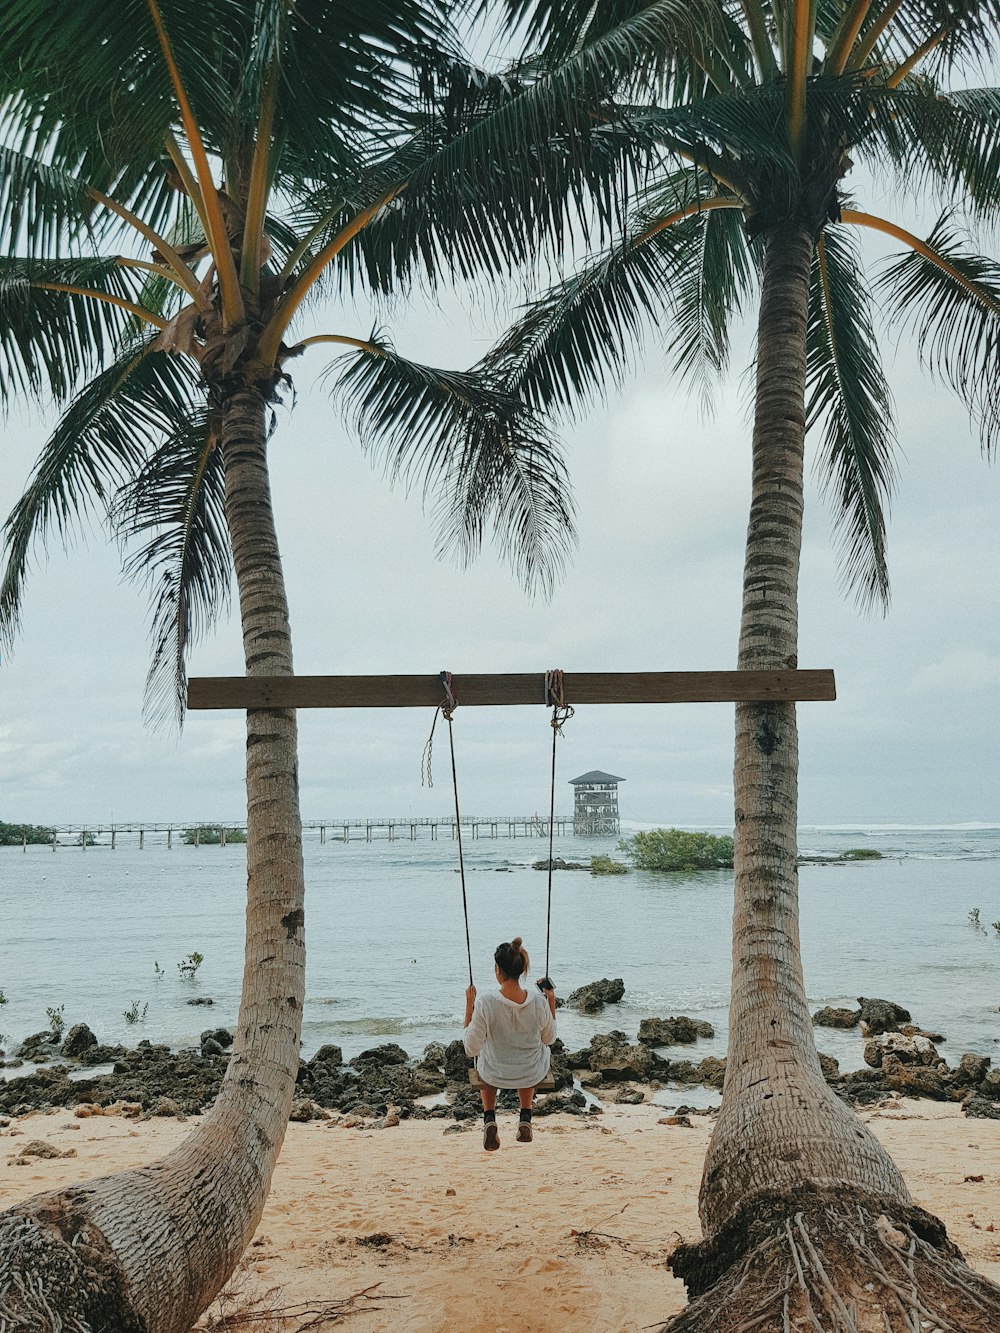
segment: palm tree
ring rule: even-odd
[[[732,320],[757,301],[752,479],[738,663],[745,670],[795,667],[805,445],[808,434],[839,513],[844,578],[865,603],[887,604],[884,509],[894,483],[892,403],[876,337],[875,303],[885,318],[913,331],[922,360],[958,392],[992,452],[1000,425],[1000,266],[977,251],[971,229],[995,223],[1000,202],[1000,89],[962,87],[962,79],[996,48],[998,9],[977,0],[740,0],[739,5],[710,0],[509,0],[507,17],[536,43],[543,60],[577,68],[600,62],[615,82],[619,112],[658,144],[644,191],[616,240],[529,304],[484,362],[484,368],[541,413],[571,412],[623,372],[650,326],[664,338],[670,370],[705,388],[726,371]],[[825,1083],[816,1053],[801,969],[797,905],[797,736],[794,704],[741,704],[736,707],[733,984],[725,1091],[700,1190],[704,1243],[678,1250],[672,1266],[686,1280],[693,1303],[671,1328],[693,1330],[822,1328],[833,1330],[1000,1327],[1000,1291],[965,1269],[939,1223],[917,1210],[890,1156]],[[900,199],[916,188],[937,200],[942,215],[925,238],[851,198],[848,179],[855,167],[891,180]],[[853,236],[866,231],[899,243],[903,252],[872,282]]]
[[[589,115],[579,84],[533,88],[530,71],[491,78],[460,58],[438,0],[121,0],[110,19],[104,0],[57,6],[19,0],[0,12],[0,395],[55,401],[63,412],[5,529],[7,562],[0,591],[0,639],[16,633],[32,546],[94,511],[132,546],[127,569],[152,581],[154,653],[147,686],[152,715],[182,711],[187,650],[218,614],[235,573],[248,675],[293,672],[287,605],[270,499],[267,442],[293,360],[317,346],[336,350],[335,389],[392,477],[421,484],[441,513],[443,541],[473,552],[489,519],[518,572],[545,585],[556,572],[572,526],[562,467],[553,443],[521,400],[485,375],[443,371],[403,359],[382,334],[337,329],[294,339],[295,323],[318,295],[384,294],[452,275],[503,277],[521,252],[555,247],[568,220],[589,210],[589,183],[618,152],[608,136],[574,132]],[[221,1094],[205,1121],[177,1151],[153,1165],[22,1204],[0,1218],[0,1327],[22,1329],[186,1331],[232,1271],[259,1218],[288,1117],[298,1066],[304,971],[304,899],[294,711],[256,710],[247,714],[248,894],[245,970],[237,1036]],[[551,140],[531,133],[543,102]],[[615,191],[612,176],[595,204],[605,215]]]

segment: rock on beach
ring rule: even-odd
[[[20,1048],[42,1057],[42,1067],[0,1083],[0,1115],[22,1115],[41,1108],[82,1105],[100,1109],[128,1105],[140,1116],[177,1117],[200,1113],[214,1101],[227,1066],[231,1032],[223,1027],[204,1031],[198,1048],[178,1051],[144,1040],[133,1049],[104,1046],[84,1023],[66,1033],[76,1057],[69,1059],[65,1040],[56,1048],[51,1030],[28,1037]],[[359,1125],[390,1124],[392,1116],[476,1121],[480,1113],[480,1099],[468,1076],[469,1061],[460,1039],[450,1043],[432,1042],[415,1058],[395,1042],[366,1049],[345,1062],[341,1046],[327,1042],[299,1066],[295,1117],[305,1119],[335,1115],[355,1117]],[[551,1069],[556,1090],[536,1102],[540,1116],[557,1110],[586,1115],[589,1103],[574,1081],[606,1101],[643,1099],[663,1084],[723,1087],[725,1060],[713,1055],[699,1061],[669,1059],[654,1048],[689,1043],[714,1034],[710,1024],[683,1015],[643,1018],[636,1039],[620,1029],[595,1035],[583,1049],[569,1052],[560,1039],[553,1044]],[[819,1055],[824,1076],[841,1098],[862,1107],[899,1094],[960,1103],[967,1116],[1000,1119],[1000,1069],[994,1069],[988,1056],[966,1052],[950,1067],[929,1034],[903,1020],[908,1011],[890,1001],[863,1001],[873,1026],[895,1021],[897,1029],[868,1036],[863,1047],[863,1067],[842,1074],[832,1056]],[[625,992],[622,979],[604,979],[579,989],[607,1003],[617,1003]],[[86,1076],[87,1066],[113,1062],[112,1072]],[[501,1110],[517,1104],[515,1094],[503,1092]]]
[[[652,1017],[641,1019],[638,1032],[638,1041],[643,1044],[653,1046],[668,1046],[693,1043],[700,1038],[710,1038],[714,1036],[714,1028],[710,1023],[681,1015],[676,1017],[660,1018]]]
[[[607,979],[603,979],[589,983],[572,991],[566,999],[567,1006],[585,1013],[596,1013],[601,1011],[606,1004],[618,1004],[623,997],[625,988],[623,978]]]

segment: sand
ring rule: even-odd
[[[349,1128],[332,1121],[291,1124],[261,1224],[237,1276],[238,1286],[270,1305],[297,1311],[288,1328],[299,1327],[328,1301],[347,1301],[354,1314],[343,1322],[356,1330],[485,1333],[625,1333],[647,1329],[683,1307],[686,1294],[663,1260],[678,1238],[698,1236],[696,1198],[711,1119],[693,1116],[691,1128],[657,1123],[663,1112],[652,1106],[619,1107],[586,1119],[561,1115],[538,1120],[533,1144],[514,1144],[514,1116],[501,1115],[502,1151],[484,1154],[478,1127],[447,1133],[450,1121],[407,1122],[382,1130]],[[861,1113],[903,1170],[917,1202],[942,1218],[971,1265],[1000,1283],[1000,1121],[966,1119],[955,1105],[901,1100],[889,1107]],[[32,1113],[0,1131],[0,1208],[34,1193],[151,1160],[176,1144],[194,1123],[165,1120],[134,1122],[120,1116],[80,1119],[61,1111]],[[28,1158],[29,1165],[14,1165],[24,1144],[39,1139],[74,1157]]]

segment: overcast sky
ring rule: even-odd
[[[317,381],[327,359],[320,348],[294,366],[298,399],[293,411],[283,410],[270,450],[276,516],[289,592],[297,672],[311,674],[494,671],[696,670],[734,667],[749,486],[749,432],[744,368],[751,343],[743,333],[728,386],[709,417],[668,381],[652,344],[642,371],[583,423],[563,432],[578,505],[579,550],[552,602],[529,601],[489,547],[467,572],[435,560],[432,526],[416,498],[391,491],[369,464]],[[998,759],[1000,473],[983,459],[957,399],[921,374],[910,346],[885,346],[899,417],[901,475],[890,524],[891,609],[887,617],[863,615],[839,589],[830,511],[810,483],[801,578],[800,665],[835,669],[839,700],[800,705],[802,823],[907,823],[1000,822]],[[121,580],[119,552],[99,530],[66,555],[55,545],[30,576],[22,639],[0,666],[0,820],[44,823],[241,819],[244,811],[243,720],[239,713],[191,713],[181,736],[146,730],[141,711],[149,648],[146,596]],[[569,779],[595,767],[622,775],[622,818],[643,822],[728,826],[732,818],[732,706],[580,707],[560,743],[557,810],[571,809]],[[446,813],[451,805],[442,743],[433,790],[420,788],[420,755],[431,724],[430,711],[300,712],[302,810],[305,818]],[[463,813],[485,815],[547,810],[550,731],[542,708],[469,709],[455,718]],[[441,365],[469,365],[492,340],[493,321],[450,300],[444,312],[423,304],[387,322],[401,353]],[[0,508],[5,516],[20,493],[47,431],[44,420],[17,414],[1,429]],[[232,620],[195,651],[191,675],[240,674],[239,629]],[[357,334],[371,326],[330,312],[316,327]]]

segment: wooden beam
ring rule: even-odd
[[[758,701],[831,701],[837,697],[833,670],[808,670],[600,673],[563,673],[564,700],[570,705]],[[283,676],[191,678],[188,690],[188,708],[194,710],[242,709],[364,708],[434,707],[445,698],[439,674],[376,676]],[[545,704],[544,673],[469,674],[453,676],[452,687],[459,706],[489,706]]]

